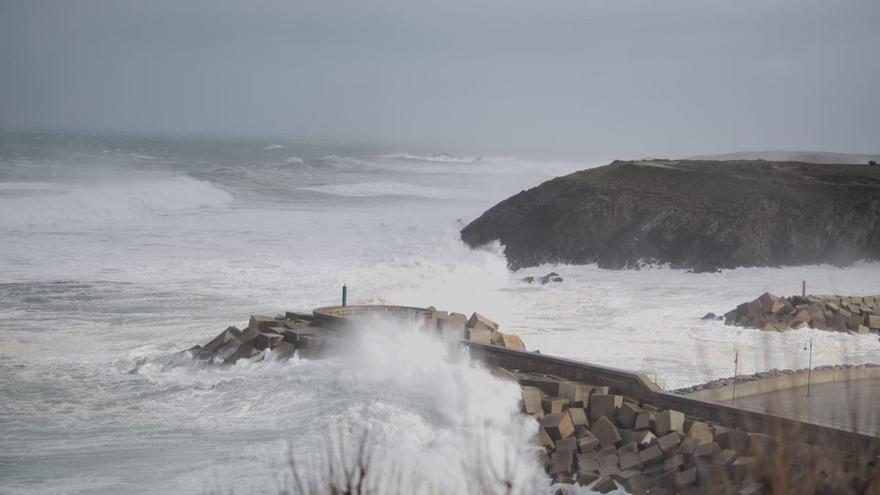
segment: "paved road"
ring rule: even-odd
[[[807,387],[800,387],[765,394],[736,398],[736,405],[744,408],[771,413],[776,415],[819,423],[872,435],[880,437],[880,380],[874,379],[835,383],[814,384],[810,389],[810,397],[807,397]]]

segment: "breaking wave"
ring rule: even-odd
[[[230,203],[233,199],[230,194],[209,184],[186,176],[181,175],[161,177],[153,176],[113,182],[99,182],[91,184],[17,182],[8,182],[0,184],[0,228],[12,229],[105,223],[115,221],[123,221],[201,208],[219,207]]]

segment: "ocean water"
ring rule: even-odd
[[[806,341],[814,339],[813,364],[880,362],[880,343],[875,335],[859,336],[807,330],[768,334],[699,319],[708,311],[721,313],[766,291],[787,295],[798,293],[803,279],[814,293],[880,294],[880,264],[738,269],[715,274],[693,274],[661,267],[619,273],[590,266],[551,265],[510,273],[498,244],[471,251],[458,240],[459,229],[503,198],[555,176],[601,163],[560,163],[501,156],[480,158],[317,142],[194,139],[8,132],[0,134],[0,493],[50,493],[277,492],[289,480],[288,458],[309,461],[332,434],[352,425],[369,425],[386,461],[409,470],[411,487],[429,486],[450,494],[474,490],[473,455],[483,449],[513,453],[521,494],[546,485],[526,451],[533,426],[515,415],[517,392],[461,355],[410,329],[373,325],[347,355],[320,361],[245,363],[225,369],[197,366],[173,353],[206,341],[231,324],[243,326],[250,314],[273,314],[339,303],[341,285],[348,284],[350,301],[428,306],[468,313],[478,311],[500,322],[503,330],[520,334],[530,349],[646,373],[670,389],[733,374],[733,354],[740,352],[740,372],[807,366]],[[522,277],[558,271],[563,283],[526,284]]]

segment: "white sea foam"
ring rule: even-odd
[[[462,191],[449,188],[424,186],[395,182],[365,182],[363,183],[335,184],[319,185],[300,188],[302,190],[318,192],[332,195],[354,197],[408,196],[439,199],[446,198],[451,199],[461,195]]]
[[[2,184],[0,198],[0,228],[14,229],[77,226],[84,224],[98,224],[115,221],[127,221],[153,215],[161,215],[201,208],[222,206],[232,201],[232,195],[207,183],[184,176],[152,177],[134,177],[129,180],[83,184],[34,183]],[[42,192],[47,194],[13,195],[17,191]]]

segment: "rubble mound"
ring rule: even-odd
[[[548,263],[592,264],[611,269],[637,268],[646,263],[668,264],[672,267],[706,271],[743,266],[768,266],[825,263],[844,265],[863,259],[880,259],[880,167],[861,165],[827,165],[795,162],[679,160],[621,161],[559,177],[503,200],[461,230],[461,240],[473,247],[500,240],[510,268],[517,269]]]
[[[836,331],[849,331],[859,334],[866,334],[870,332],[880,332],[880,296],[849,297],[820,295],[781,297],[765,292],[755,300],[741,304],[724,315],[724,322],[729,325],[756,328],[766,331],[784,332],[792,329],[809,328]]]

